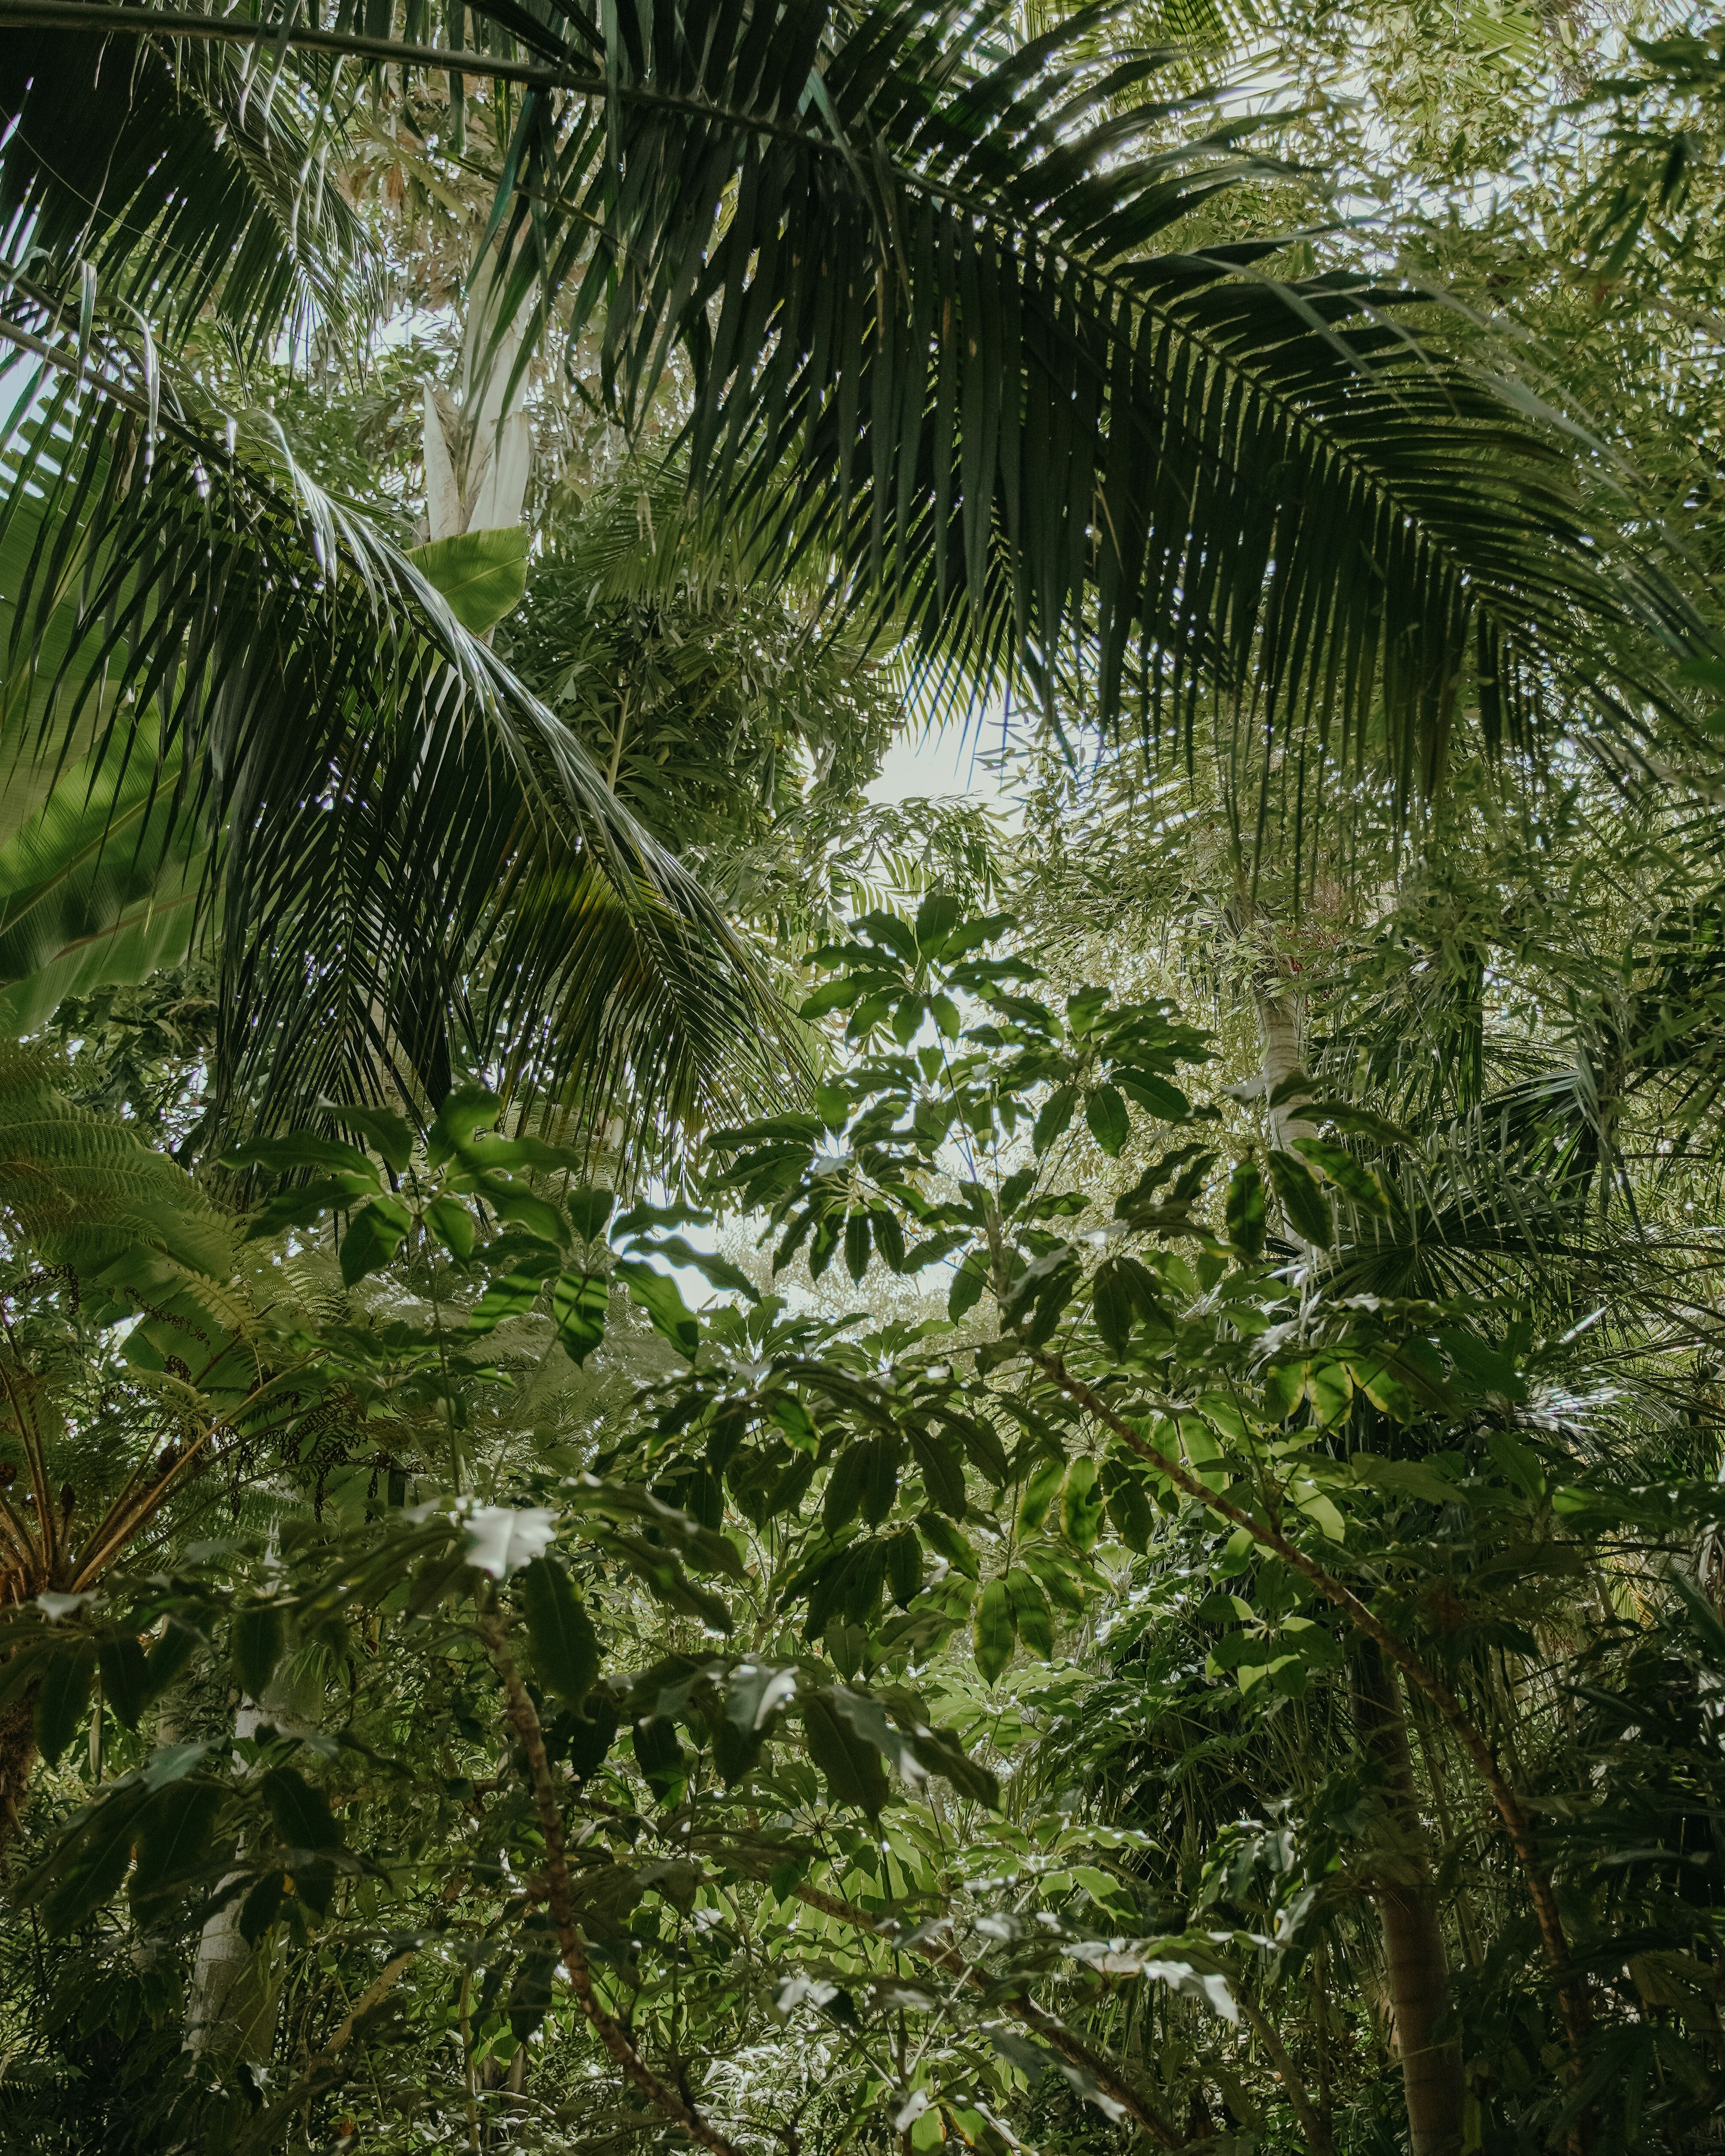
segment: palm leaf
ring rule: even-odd
[[[624,415],[640,411],[680,346],[695,364],[691,469],[730,515],[768,511],[769,558],[818,552],[891,593],[929,647],[960,645],[973,665],[1025,669],[1045,692],[1067,675],[1112,719],[1131,705],[1151,737],[1187,740],[1207,700],[1256,769],[1300,790],[1327,757],[1384,772],[1401,806],[1438,780],[1452,730],[1469,708],[1489,749],[1537,739],[1574,697],[1631,733],[1658,675],[1648,653],[1702,634],[1675,585],[1622,547],[1609,572],[1572,480],[1574,441],[1412,326],[1424,296],[1341,272],[1294,282],[1273,276],[1276,238],[1194,254],[1180,228],[1217,191],[1277,169],[1243,152],[1237,122],[1170,132],[1206,105],[1176,51],[1110,49],[1111,10],[1093,8],[1023,44],[1004,0],[966,11],[886,4],[839,18],[810,0],[747,12],[711,1],[670,16],[639,0],[595,16],[499,0],[461,13],[492,57],[425,45],[426,14],[410,8],[306,32],[305,67],[336,49],[410,79],[439,59],[525,85],[494,217],[497,321],[531,299],[599,330],[608,394]],[[279,23],[173,16],[175,31],[288,48]],[[90,19],[139,33],[151,11],[101,8]]]
[[[648,1119],[674,1101],[685,1111],[764,1083],[774,1030],[768,1001],[747,954],[693,885],[617,805],[578,743],[465,630],[433,585],[357,516],[322,494],[265,437],[223,436],[168,395],[153,430],[135,355],[105,339],[100,388],[80,382],[74,357],[13,321],[3,331],[45,356],[23,393],[36,416],[15,435],[0,524],[0,561],[9,564],[0,745],[26,795],[62,774],[75,745],[105,784],[131,767],[145,731],[161,745],[149,829],[165,850],[211,840],[205,894],[222,905],[222,1012],[217,1080],[220,1116],[303,1117],[321,1095],[441,1094],[451,1074],[451,1016],[466,1012],[465,973],[536,863],[580,864],[582,896],[564,929],[542,908],[542,947],[529,993],[516,978],[507,1006],[519,1036],[560,1081],[580,1055],[592,1105],[627,1076]],[[115,823],[109,865],[136,857],[136,842]],[[604,893],[608,935],[591,936],[593,893]],[[470,1019],[468,1046],[484,1061],[489,1037]],[[540,1039],[550,1013],[583,1020]]]

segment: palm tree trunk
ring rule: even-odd
[[[1271,984],[1259,986],[1255,996],[1262,1048],[1260,1069],[1264,1096],[1266,1101],[1284,1081],[1303,1067],[1297,1005],[1291,996],[1275,993]],[[1289,1101],[1268,1110],[1275,1144],[1285,1149],[1294,1137],[1317,1137],[1317,1126],[1300,1116],[1298,1101]]]
[[[26,1799],[30,1777],[38,1755],[33,1720],[36,1686],[31,1685],[0,1714],[0,1853],[3,1851],[16,1830]]]
[[[1355,1661],[1353,1687],[1355,1722],[1362,1749],[1378,1763],[1389,1817],[1388,1845],[1380,1855],[1374,1892],[1383,1935],[1395,2044],[1401,2065],[1413,2156],[1454,2156],[1461,2146],[1465,2087],[1461,2047],[1456,2040],[1440,2041],[1436,2034],[1449,2005],[1447,1957],[1431,1881],[1429,1848],[1419,1809],[1404,1712],[1395,1676],[1373,1645],[1365,1642]]]

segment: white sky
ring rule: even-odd
[[[955,721],[922,734],[901,736],[887,752],[879,776],[865,789],[869,800],[882,805],[910,798],[968,798],[993,807],[1009,821],[1014,820],[1009,793],[1002,790],[999,773],[986,760],[1000,748],[1001,728],[999,715],[991,715],[966,730]]]

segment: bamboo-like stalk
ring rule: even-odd
[[[1143,1437],[1055,1354],[1033,1350],[1030,1358],[1060,1389],[1185,1494],[1239,1528],[1305,1578],[1387,1656],[1439,1712],[1487,1787],[1520,1866],[1555,1984],[1566,2035],[1579,2067],[1591,2048],[1593,2010],[1584,1981],[1574,1970],[1552,1878],[1540,1856],[1531,1818],[1507,1779],[1495,1751],[1450,1688],[1347,1584],[1299,1549],[1273,1525],[1255,1518]],[[1584,2115],[1571,2131],[1571,2148],[1582,2156],[1589,2138]]]

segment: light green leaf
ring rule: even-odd
[[[520,605],[526,590],[527,534],[522,526],[507,526],[462,533],[413,549],[408,557],[444,599],[457,619],[471,634],[484,635]]]

